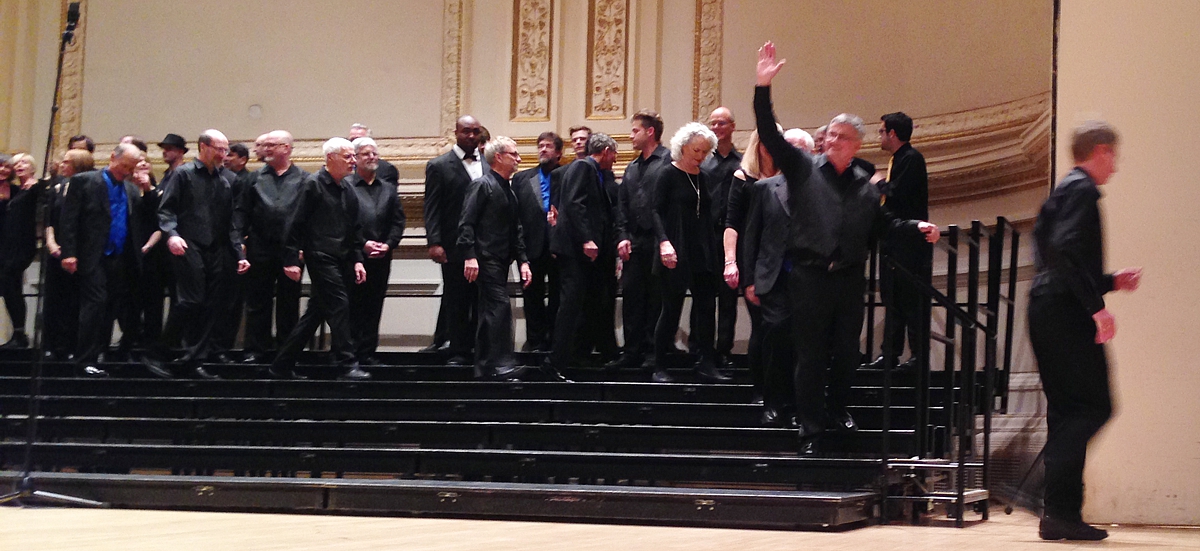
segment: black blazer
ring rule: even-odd
[[[763,295],[772,291],[779,277],[785,257],[791,221],[791,214],[788,202],[788,188],[786,180],[781,174],[755,182],[748,192],[749,211],[745,220],[745,231],[739,235],[739,242],[745,261],[742,276],[745,286],[754,285],[756,295]],[[786,291],[786,287],[779,289]]]
[[[509,185],[498,173],[489,170],[484,176],[471,182],[465,197],[461,219],[459,225],[457,247],[463,259],[478,258],[510,264],[514,259],[521,263],[527,262],[521,228],[518,202]]]
[[[615,209],[609,190],[615,186],[615,177],[611,170],[601,170],[595,159],[588,157],[572,163],[568,166],[563,178],[559,204],[559,214],[556,226],[551,238],[551,251],[558,255],[573,258],[585,258],[582,247],[587,241],[594,241],[599,248],[600,255],[615,254]]]
[[[549,225],[547,221],[547,214],[543,207],[541,194],[540,167],[535,167],[515,173],[512,182],[512,188],[517,198],[527,258],[537,259],[546,254],[549,249]],[[557,170],[551,172],[551,194],[554,195],[553,175]]]
[[[1101,194],[1095,182],[1084,169],[1076,167],[1061,180],[1041,207],[1033,232],[1036,274],[1030,292],[1031,296],[1054,294],[1073,296],[1090,315],[1105,308],[1103,295],[1113,290],[1113,274],[1104,272],[1103,232],[1098,204]]]
[[[424,203],[424,215],[428,246],[441,245],[445,250],[450,261],[463,261],[457,250],[458,230],[466,190],[472,179],[453,149],[427,162]],[[490,169],[485,160],[480,159],[485,176]]]
[[[109,205],[107,185],[101,171],[90,171],[74,175],[70,180],[63,213],[56,230],[56,238],[63,250],[61,258],[78,258],[78,270],[85,273],[98,267],[108,240],[112,218]],[[129,218],[127,222],[127,250],[135,246],[133,242],[133,225],[139,194],[139,189],[130,182],[124,182]]]

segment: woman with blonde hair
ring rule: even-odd
[[[24,273],[31,264],[36,254],[37,235],[36,231],[38,196],[44,187],[34,176],[33,157],[25,153],[19,153],[3,164],[8,175],[0,175],[0,204],[0,294],[3,298],[13,327],[12,337],[1,348],[27,348],[30,343],[25,331],[27,312],[24,294]]]

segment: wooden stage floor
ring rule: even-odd
[[[1104,544],[1070,543],[1049,544],[1037,539],[1037,518],[1021,510],[1011,516],[993,514],[992,520],[960,529],[947,526],[913,526],[906,524],[867,527],[843,532],[797,532],[499,521],[155,511],[0,507],[0,551],[36,550],[141,551],[225,550],[369,550],[392,549],[453,551],[458,550],[569,550],[670,551],[733,550],[737,551],[806,549],[855,550],[970,549],[974,551],[1019,551],[1027,549],[1077,549],[1200,550],[1200,529],[1120,526],[1108,527],[1111,536]]]

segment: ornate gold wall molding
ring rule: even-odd
[[[550,120],[550,82],[553,36],[553,0],[514,0],[513,52],[510,118],[514,121],[542,122]]]
[[[696,7],[693,98],[693,120],[701,120],[720,105],[720,94],[722,62],[723,32],[723,14],[724,0],[696,0]]]
[[[59,110],[56,118],[51,149],[47,154],[53,159],[57,159],[66,146],[70,137],[81,133],[82,123],[83,91],[84,48],[87,18],[87,0],[80,0],[80,17],[74,35],[74,41],[68,45],[64,53],[63,64],[59,94]],[[68,0],[63,0],[59,30],[60,34],[65,29]]]
[[[463,26],[464,11],[463,0],[445,0],[445,7],[443,23],[443,73],[441,97],[442,109],[440,124],[443,143],[449,143],[449,138],[453,133],[457,118],[461,115],[462,105],[462,56],[464,31]]]
[[[589,0],[587,93],[586,100],[586,118],[590,120],[620,120],[626,118],[626,102],[628,87],[629,0]]]

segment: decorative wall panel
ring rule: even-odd
[[[605,120],[624,119],[626,115],[626,103],[628,88],[629,0],[589,0],[589,26],[586,117],[593,120]]]
[[[553,35],[553,0],[514,0],[512,83],[510,118],[515,121],[526,121],[537,122],[550,120],[550,78]]]
[[[696,0],[695,61],[693,96],[693,118],[700,121],[720,105],[721,74],[723,37],[723,15],[724,0]]]
[[[443,64],[442,71],[443,77],[441,97],[442,109],[440,121],[441,135],[448,141],[454,131],[456,120],[460,116],[462,99],[461,75],[463,42],[463,0],[445,0],[445,6],[443,28]]]
[[[65,150],[69,138],[80,133],[82,124],[83,92],[84,47],[87,16],[87,0],[80,0],[80,18],[76,28],[73,42],[68,45],[64,53],[59,95],[59,109],[53,131],[53,142],[50,150],[54,154],[46,153],[53,159],[57,159],[60,151]],[[68,0],[63,0],[60,33],[65,29]]]

